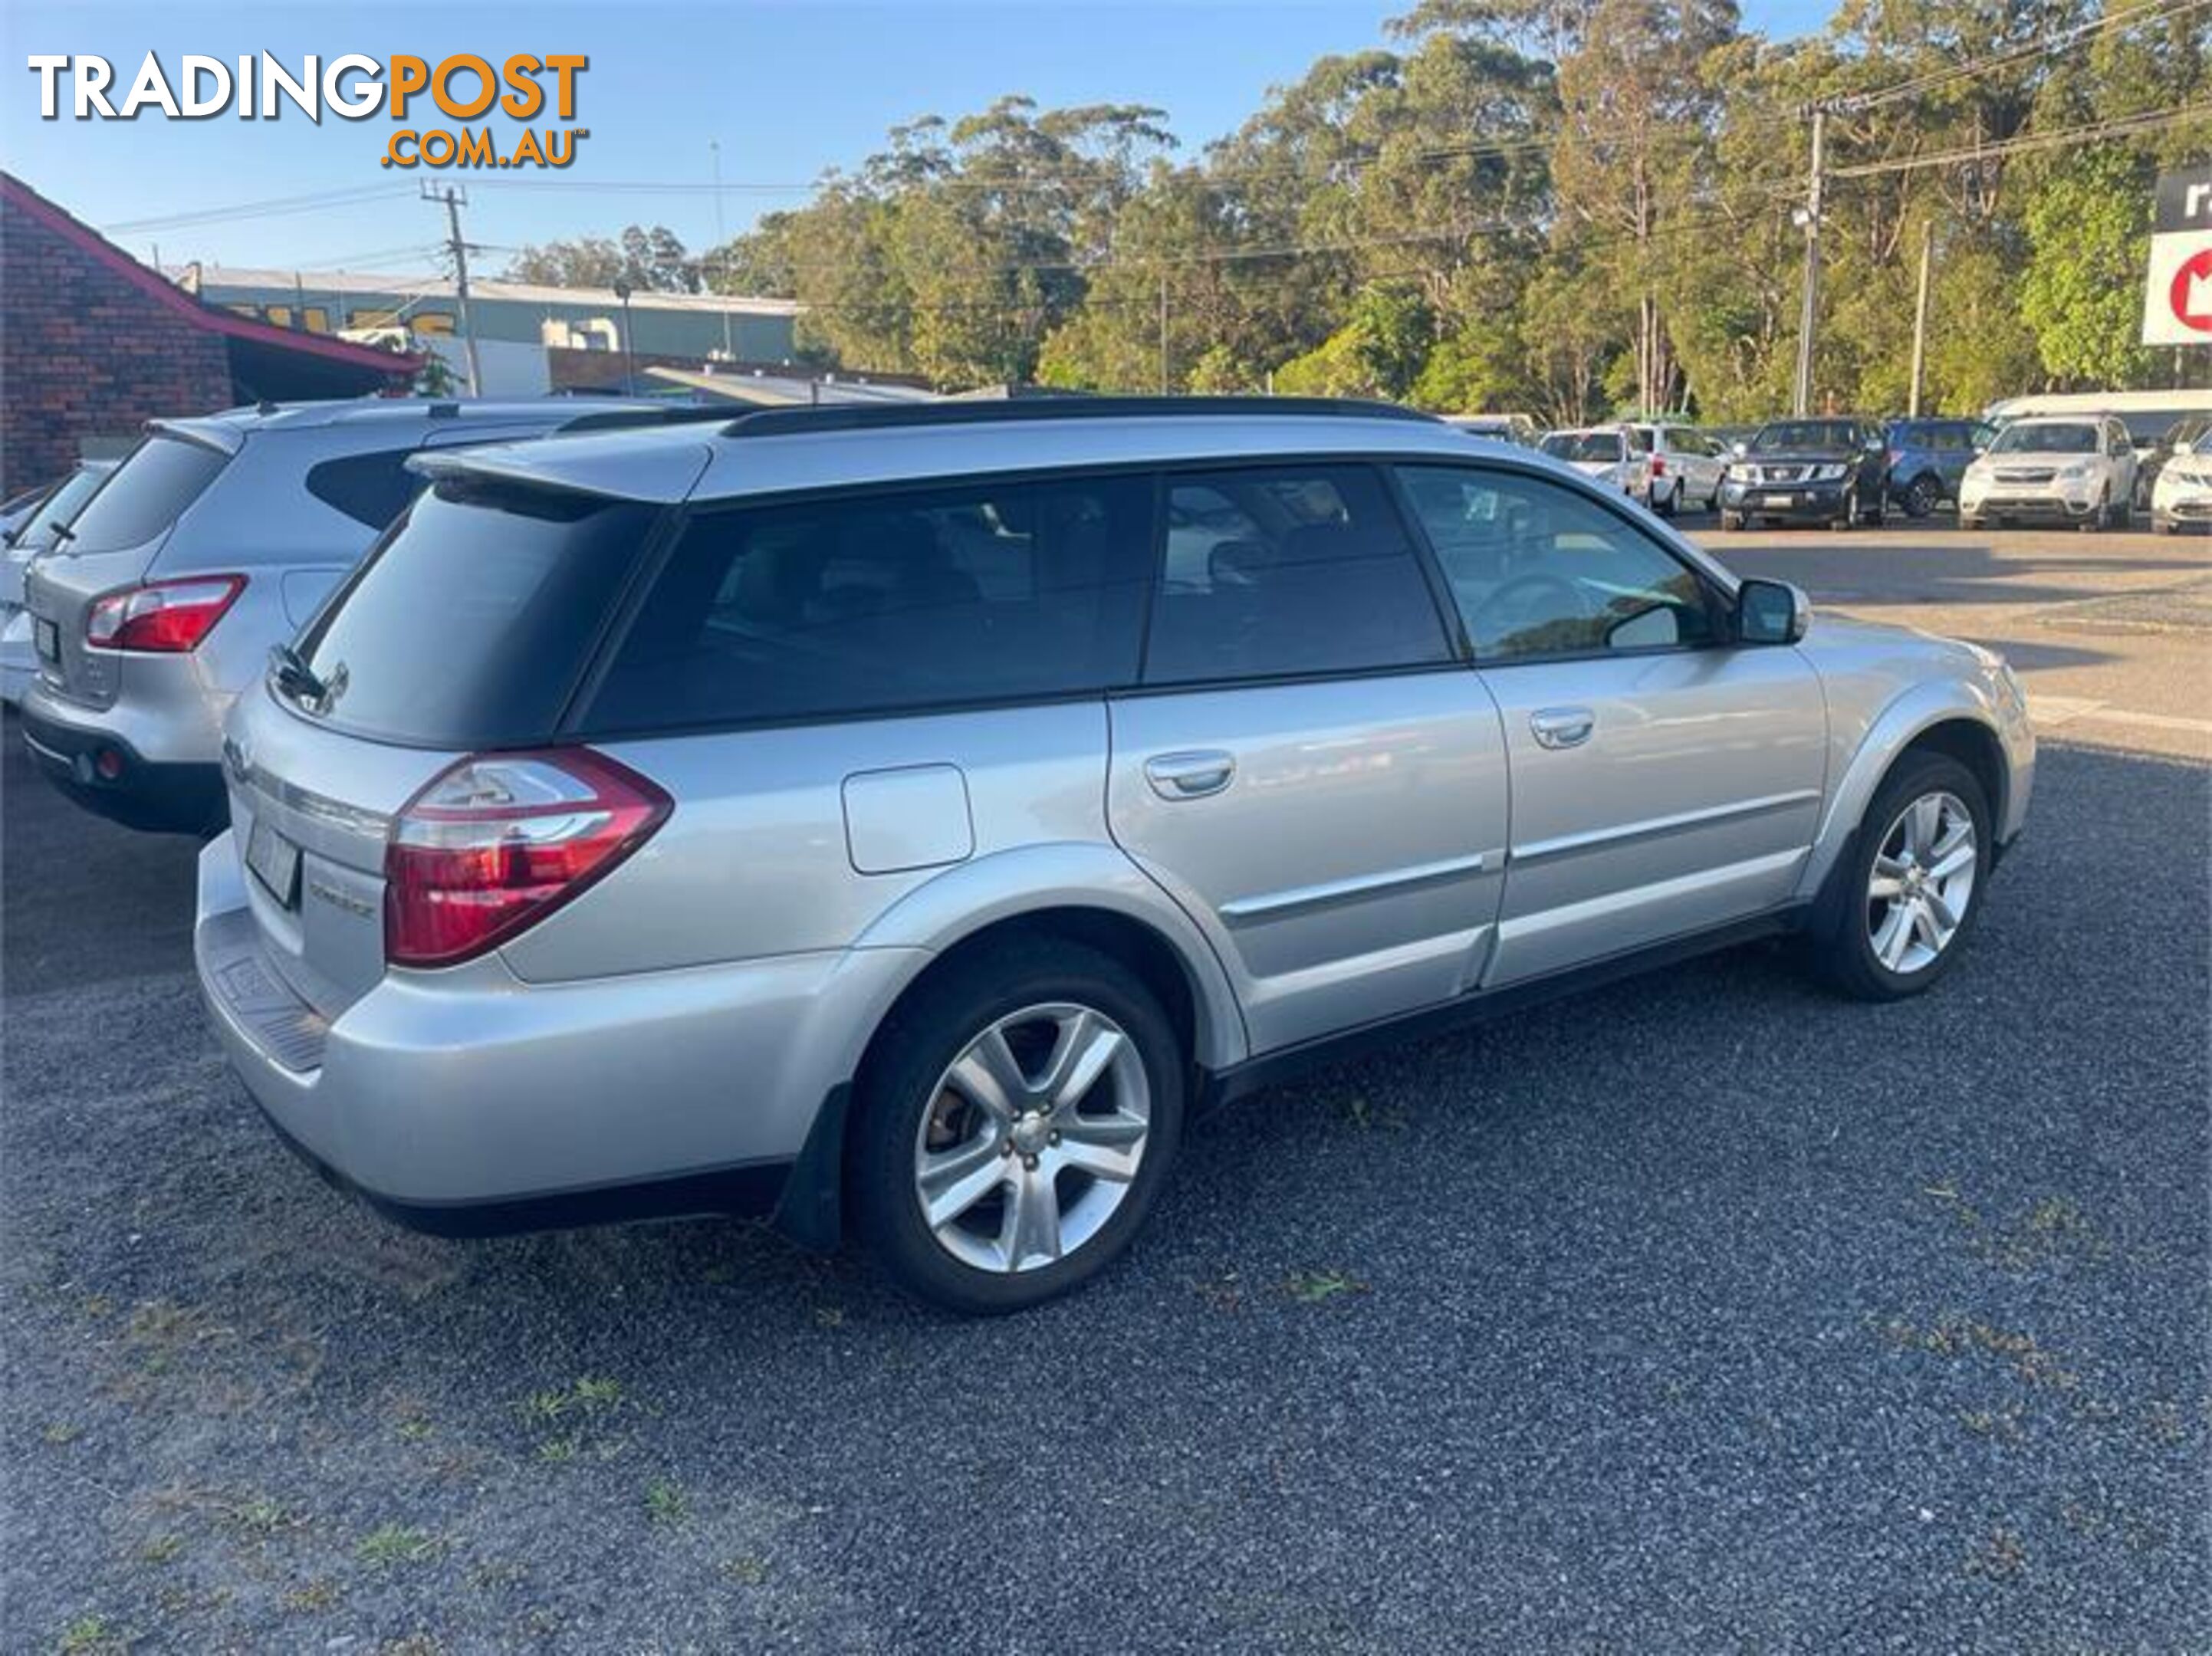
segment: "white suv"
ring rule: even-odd
[[[2129,432],[2118,418],[2105,416],[2040,416],[2016,421],[2002,430],[1990,448],[1967,466],[1959,495],[1961,527],[1973,530],[1992,521],[2001,528],[2016,521],[2071,522],[2087,530],[2126,525],[2135,490],[2136,454]]]

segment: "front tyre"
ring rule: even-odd
[[[1040,939],[1010,943],[924,986],[888,1023],[857,1095],[848,1164],[856,1225],[892,1278],[917,1297],[958,1312],[986,1315],[1021,1310],[1079,1287],[1121,1253],[1144,1222],[1172,1165],[1181,1135],[1187,1062],[1173,1025],[1147,986],[1116,960],[1080,946]]]
[[[1911,754],[1896,766],[1875,796],[1847,855],[1832,874],[1807,939],[1816,967],[1835,988],[1856,998],[1887,1002],[1923,992],[1950,970],[1978,917],[1993,842],[1990,806],[1980,782],[1966,766],[1945,755]]]

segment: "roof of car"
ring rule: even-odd
[[[364,424],[393,425],[428,421],[462,427],[479,423],[510,424],[532,421],[564,427],[598,417],[647,422],[726,416],[726,412],[631,397],[546,397],[526,398],[371,397],[246,405],[201,416],[151,422],[164,428],[195,429],[210,435],[328,428],[334,426]]]
[[[434,475],[466,473],[546,487],[666,503],[1054,468],[1387,452],[1465,460],[1470,453],[1463,434],[1441,421],[1384,405],[1237,398],[1055,399],[1048,412],[1035,403],[926,404],[909,409],[838,409],[775,410],[742,417],[720,428],[646,428],[564,438],[557,443],[501,444],[416,457],[416,468]]]

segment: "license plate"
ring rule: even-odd
[[[1765,498],[1765,503],[1771,507],[1785,508],[1793,507],[1795,503],[1795,496],[1791,493],[1769,494]]]
[[[297,906],[301,848],[266,825],[257,820],[250,832],[246,864],[274,897],[287,909]]]
[[[33,638],[35,652],[40,658],[49,663],[59,663],[58,628],[56,623],[49,619],[33,617]]]

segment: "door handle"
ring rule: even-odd
[[[1158,755],[1145,761],[1145,773],[1154,792],[1164,799],[1176,800],[1201,798],[1226,789],[1235,773],[1235,758],[1230,754],[1218,749],[1176,752]]]
[[[1530,715],[1530,727],[1538,744],[1548,749],[1564,749],[1579,745],[1588,739],[1595,728],[1595,713],[1586,707],[1557,707],[1537,710]]]

